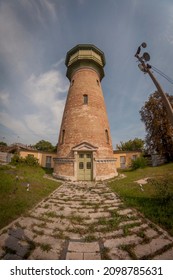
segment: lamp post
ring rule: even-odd
[[[140,55],[141,49],[141,47],[146,48],[147,46],[147,45],[144,41],[138,48],[136,53],[135,56],[139,60],[140,64],[138,66],[142,72],[143,71],[144,73],[148,73],[150,77],[155,85],[158,91],[159,92],[165,106],[168,114],[168,116],[173,127],[173,109],[170,103],[168,98],[167,97],[158,81],[157,81],[155,77],[151,71],[151,66],[147,63],[150,59],[150,55],[146,52],[144,52],[142,56]]]

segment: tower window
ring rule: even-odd
[[[84,94],[86,95],[83,95],[83,104],[88,104],[88,95]]]
[[[70,85],[73,86],[74,82],[74,80],[72,80]]]
[[[107,128],[105,131],[106,141],[108,145],[109,143],[109,134]]]
[[[97,85],[99,86],[99,80],[95,80],[97,81]]]
[[[63,128],[62,133],[61,144],[65,143],[64,142],[65,134],[65,130]]]

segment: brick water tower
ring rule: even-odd
[[[67,67],[67,76],[70,82],[68,94],[62,120],[59,136],[57,154],[57,158],[54,159],[54,176],[65,180],[80,181],[102,180],[111,178],[117,175],[115,164],[115,159],[113,155],[113,151],[109,125],[103,94],[101,86],[101,81],[104,76],[104,72],[103,68],[105,64],[105,57],[103,52],[95,46],[90,44],[79,44],[70,50],[67,54],[65,63]]]

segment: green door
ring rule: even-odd
[[[78,180],[91,181],[92,179],[92,153],[88,152],[81,152],[79,153],[78,154]]]

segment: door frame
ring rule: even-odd
[[[85,153],[92,153],[92,180],[95,180],[96,172],[96,161],[95,163],[96,152],[98,148],[89,143],[84,141],[84,142],[81,143],[73,147],[72,150],[74,153],[74,178],[77,182],[78,178],[78,153],[82,152]]]
[[[77,152],[77,180],[82,181],[92,181],[93,179],[93,152],[91,151],[81,151]],[[80,162],[83,163],[83,167],[82,169],[84,174],[82,175],[84,176],[82,180],[80,177],[80,170],[79,166]],[[88,169],[90,171],[89,174],[90,179],[87,179],[87,175],[86,173]],[[87,163],[91,163],[91,168],[87,168]],[[80,154],[82,154],[85,156],[81,158],[81,159],[80,161]],[[92,155],[89,157],[87,157],[87,155]],[[91,160],[87,160],[87,158],[89,159]]]

